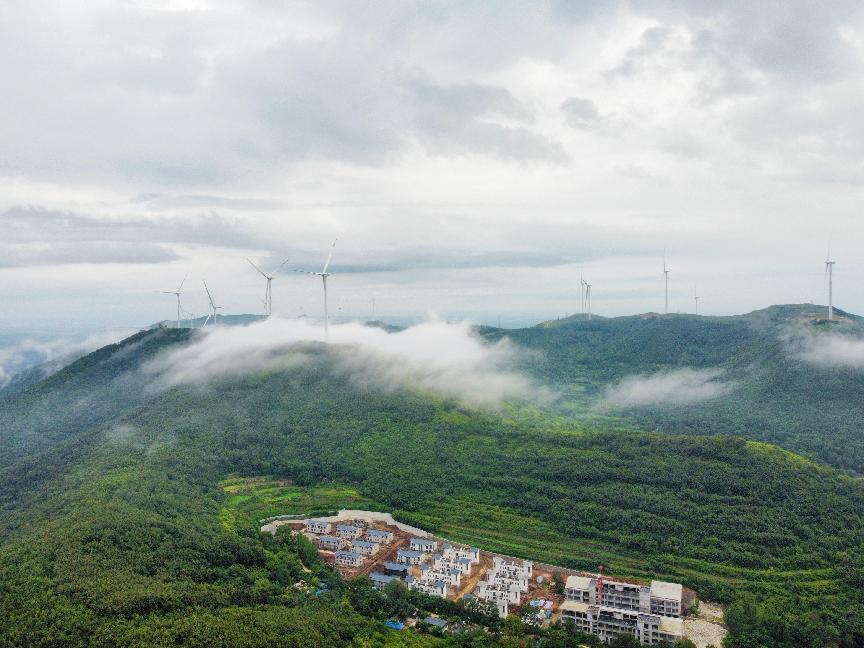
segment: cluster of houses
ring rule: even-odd
[[[560,607],[562,619],[572,621],[575,630],[597,635],[606,642],[611,642],[614,637],[621,634],[633,634],[643,645],[653,645],[663,642],[674,642],[682,637],[682,585],[655,580],[648,586],[605,579],[599,575],[595,577],[571,576],[566,580],[566,600]]]
[[[476,594],[480,599],[493,604],[497,607],[499,614],[502,618],[508,616],[510,606],[518,606],[521,602],[522,595],[528,592],[529,585],[533,572],[533,562],[525,561],[494,556],[492,567],[486,574],[484,579],[480,581]]]
[[[354,568],[361,567],[365,558],[374,556],[383,544],[390,544],[394,539],[394,535],[391,531],[368,528],[360,522],[333,525],[329,520],[311,519],[305,523],[307,533],[314,537],[320,549],[327,550],[335,552],[335,561],[337,565]]]
[[[480,550],[474,547],[465,547],[444,543],[439,553],[439,541],[426,538],[414,537],[410,539],[408,548],[398,550],[395,564],[384,563],[383,572],[372,573],[371,577],[376,587],[382,588],[395,578],[403,580],[408,588],[444,598],[448,596],[451,590],[460,588],[463,576],[470,576],[474,565],[480,563]],[[413,573],[412,567],[419,568],[419,576]]]

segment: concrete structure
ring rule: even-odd
[[[410,540],[410,550],[427,554],[436,552],[439,543],[433,539],[413,537]]]
[[[344,542],[342,539],[332,536],[323,535],[316,538],[320,549],[335,551],[341,549]]]
[[[409,550],[400,549],[397,553],[397,562],[409,565],[419,565],[422,561],[425,555],[422,552]]]
[[[363,556],[355,552],[347,551],[337,551],[335,554],[335,561],[337,565],[352,567],[361,567],[363,560]]]
[[[352,540],[360,537],[363,533],[364,529],[356,526],[343,524],[338,524],[336,527],[336,535],[340,538],[348,540]]]
[[[371,556],[376,554],[379,549],[379,545],[377,543],[356,539],[351,542],[352,551],[359,553],[365,556]]]
[[[449,568],[458,569],[462,575],[470,575],[472,568],[472,561],[468,558],[460,558],[442,553],[442,554],[433,554],[433,565],[435,569],[442,569]]]
[[[369,529],[366,534],[366,538],[370,541],[378,543],[387,544],[391,543],[394,537],[393,533],[385,530]]]
[[[568,599],[560,607],[562,621],[572,621],[575,631],[597,635],[606,643],[610,643],[617,635],[628,634],[633,636],[645,645],[654,645],[665,642],[673,643],[682,637],[682,623],[681,619],[641,613],[637,611],[602,607]]]
[[[332,526],[330,522],[320,519],[310,519],[305,522],[306,531],[317,535],[330,533]]]
[[[382,565],[383,572],[388,575],[393,575],[403,577],[410,572],[410,568],[408,564],[395,563],[391,562],[384,562]]]
[[[389,582],[396,580],[397,581],[401,579],[397,576],[384,574],[379,572],[373,572],[370,576],[374,586],[379,590],[383,590]]]
[[[432,595],[446,598],[448,590],[447,584],[443,580],[431,581],[420,580],[408,575],[405,580],[407,586],[411,589],[420,591]]]
[[[466,558],[473,564],[479,564],[480,560],[480,550],[475,547],[468,547],[456,545],[449,543],[444,543],[442,546],[442,553],[445,557],[457,559]]]
[[[681,614],[683,589],[681,585],[662,581],[652,581],[650,586],[622,582],[604,578],[602,590],[602,600],[598,602],[597,577],[569,576],[566,582],[566,596],[567,600],[623,610],[627,610],[678,618]]]

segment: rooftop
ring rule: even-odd
[[[680,601],[682,597],[682,585],[678,583],[673,583],[655,580],[651,582],[651,596],[660,598]]]
[[[563,602],[559,607],[559,611],[586,612],[589,610],[589,604],[575,601],[568,601]]]
[[[578,590],[588,590],[592,589],[591,578],[582,576],[577,576],[569,576],[566,581],[566,588]]]
[[[374,543],[367,541],[356,539],[352,541],[352,545],[354,546],[371,548],[371,547],[375,546],[375,543]]]
[[[401,556],[412,557],[421,557],[425,555],[420,552],[406,549],[399,549],[397,553]]]
[[[448,626],[448,622],[444,619],[429,616],[424,620],[426,623],[443,629]]]
[[[335,555],[338,557],[341,556],[350,557],[354,559],[359,559],[360,555],[355,552],[347,551],[337,551]]]

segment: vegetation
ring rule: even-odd
[[[188,330],[147,332],[84,358],[45,381],[0,398],[0,494],[0,641],[10,645],[427,645],[524,645],[576,646],[567,630],[557,628],[532,637],[519,636],[515,623],[499,629],[483,613],[399,592],[374,593],[365,582],[342,585],[306,543],[258,534],[258,519],[274,514],[324,512],[346,505],[390,510],[401,519],[489,549],[591,570],[600,562],[617,574],[676,579],[699,589],[704,598],[729,602],[730,646],[854,646],[863,641],[864,488],[856,479],[772,446],[724,436],[675,436],[622,429],[603,431],[536,412],[479,413],[413,393],[386,394],[361,389],[330,368],[338,349],[309,344],[306,363],[287,371],[229,379],[204,388],[153,389],[143,365],[159,351],[186,342]],[[381,622],[412,608],[494,627],[495,636],[470,632],[455,639],[387,631]]]

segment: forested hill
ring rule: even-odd
[[[266,476],[302,487],[339,483],[351,485],[369,504],[453,538],[504,552],[591,570],[601,561],[614,574],[675,579],[700,590],[704,597],[728,602],[732,646],[852,646],[864,639],[864,489],[859,481],[773,447],[728,437],[673,436],[620,429],[606,431],[534,410],[477,411],[414,389],[381,390],[355,381],[340,368],[357,360],[355,347],[304,343],[280,349],[293,360],[277,368],[221,377],[205,384],[166,386],[142,368],[169,350],[186,348],[202,336],[198,331],[160,329],[145,332],[80,359],[48,379],[0,399],[0,639],[11,645],[387,645],[433,645],[434,639],[386,633],[381,622],[397,609],[360,585],[344,589],[304,546],[260,537],[255,519],[235,523],[224,515],[230,498],[219,483],[230,476]],[[299,579],[328,582],[334,593],[316,597],[290,586]],[[498,642],[483,633],[475,646]]]
[[[650,314],[638,316],[588,319],[581,316],[547,322],[532,328],[513,330],[485,329],[482,334],[493,340],[506,336],[521,346],[541,352],[528,358],[528,370],[563,390],[561,409],[576,416],[596,415],[601,404],[603,413],[620,417],[643,429],[685,434],[732,434],[769,442],[858,474],[864,474],[864,362],[854,363],[855,348],[847,347],[850,341],[864,347],[864,319],[836,309],[837,321],[827,322],[825,307],[810,305],[775,306],[733,318]],[[718,370],[708,384],[721,387],[716,398],[686,399],[687,387],[699,374],[680,375],[681,394],[659,393],[657,397],[604,403],[609,388],[630,377],[649,377],[689,369],[700,371]],[[655,383],[646,383],[649,388],[663,387]],[[666,382],[671,390],[675,382]]]

